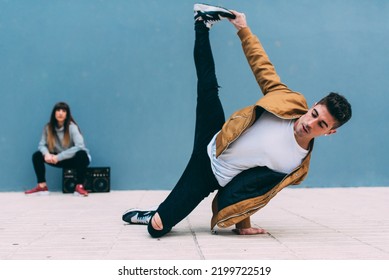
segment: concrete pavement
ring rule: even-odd
[[[127,209],[133,207],[144,207],[159,204],[169,191],[112,191],[108,193],[93,193],[88,197],[76,197],[70,194],[52,193],[48,196],[39,196],[29,197],[20,192],[0,192],[0,259],[5,260],[146,260],[150,259],[167,260],[220,260],[224,259],[271,260],[389,260],[389,187],[362,187],[358,188],[287,188],[280,192],[264,209],[252,216],[253,224],[266,229],[269,233],[255,236],[238,236],[231,232],[232,228],[218,229],[216,234],[210,233],[211,202],[213,194],[202,202],[187,218],[180,223],[165,237],[158,239],[150,238],[144,225],[127,225],[121,221],[121,215]]]

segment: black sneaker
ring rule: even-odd
[[[155,213],[156,211],[156,206],[152,208],[143,210],[137,208],[133,208],[128,210],[123,214],[122,219],[124,221],[131,224],[140,224],[147,225],[149,222],[151,218]]]
[[[209,29],[211,28],[213,24],[225,18],[235,19],[236,16],[230,11],[229,10],[222,7],[208,5],[206,4],[195,4],[194,7],[194,17],[195,21],[200,20],[202,20]]]

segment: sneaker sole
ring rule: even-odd
[[[85,195],[81,194],[77,192],[74,192],[73,195],[76,196],[83,197],[87,197],[88,195],[89,194]]]
[[[197,12],[197,11],[204,12],[222,12],[228,15],[227,17],[232,18],[230,19],[235,19],[236,17],[231,11],[225,8],[218,6],[214,6],[203,4],[195,4],[194,7],[194,11]]]
[[[45,196],[50,194],[50,192],[48,191],[41,191],[39,192],[29,193],[25,193],[25,195],[30,196]]]

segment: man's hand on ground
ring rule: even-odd
[[[262,234],[267,233],[266,230],[260,228],[256,228],[250,227],[251,228],[247,228],[233,229],[232,231],[239,235],[249,235]]]

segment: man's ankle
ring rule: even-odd
[[[171,231],[171,228],[166,228],[166,227],[162,230],[157,230],[153,228],[151,223],[149,223],[148,226],[148,231],[151,236],[151,237],[156,238],[162,237],[163,236]]]
[[[209,32],[210,29],[206,26],[203,20],[199,20],[195,21],[195,28],[194,26],[195,31],[200,32]]]
[[[154,229],[157,230],[163,230],[163,224],[159,215],[157,211],[153,216],[151,220],[151,224]]]

